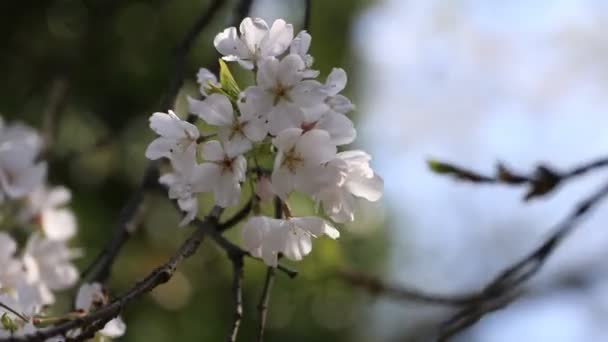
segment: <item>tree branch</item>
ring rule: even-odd
[[[428,164],[431,170],[439,174],[449,175],[459,180],[481,184],[527,185],[529,188],[527,193],[523,199],[527,200],[545,195],[549,193],[567,181],[604,167],[608,166],[608,157],[603,157],[565,171],[558,171],[549,166],[543,165],[537,166],[535,170],[529,174],[518,173],[508,168],[502,163],[497,163],[495,175],[486,175],[452,164],[435,160],[429,160]]]
[[[156,184],[158,177],[158,161],[152,161],[148,165],[144,174],[142,181],[122,210],[118,223],[111,239],[94,261],[83,273],[83,278],[89,278],[93,281],[101,282],[105,282],[109,276],[111,267],[116,257],[124,244],[131,236],[132,232],[129,228],[134,226],[134,221],[142,205],[145,190]],[[174,69],[169,81],[166,95],[163,100],[160,107],[163,112],[173,107],[177,95],[183,83],[185,63],[188,54],[196,38],[207,26],[225,1],[219,0],[214,0],[195,22],[192,27],[185,35],[183,39],[177,46],[175,50],[175,56]]]
[[[272,267],[268,267],[267,270],[265,281],[261,297],[258,306],[259,317],[257,341],[262,342],[264,337],[264,333],[267,317],[270,295],[274,281],[275,273],[275,269]]]
[[[218,229],[219,233],[229,229],[235,225],[239,223],[247,217],[251,211],[253,207],[253,203],[254,199],[252,195],[252,198],[248,201],[244,207],[231,217],[224,222],[219,224]]]
[[[433,304],[462,307],[460,311],[442,325],[438,341],[444,341],[448,338],[457,334],[477,322],[480,318],[489,313],[505,307],[521,294],[523,284],[538,272],[563,241],[573,232],[583,218],[608,196],[608,183],[607,183],[577,204],[567,217],[559,224],[551,230],[551,234],[536,248],[516,262],[502,271],[488,284],[480,291],[467,294],[449,296],[426,293],[416,289],[395,286],[386,284],[379,280],[369,276],[346,271],[340,273],[343,279],[374,294],[385,295],[398,299]],[[584,165],[562,175],[560,179],[567,179],[586,173],[591,170],[606,165],[606,162],[602,160]]]
[[[219,207],[215,207],[206,218],[180,247],[172,257],[164,264],[156,268],[142,280],[138,282],[131,288],[124,293],[114,299],[108,304],[80,318],[76,319],[57,325],[45,330],[40,330],[22,337],[13,337],[0,339],[0,342],[15,342],[19,341],[40,342],[52,337],[65,334],[70,330],[77,328],[85,328],[94,324],[97,327],[102,327],[109,321],[117,316],[122,310],[126,304],[160,285],[165,283],[171,279],[177,267],[181,262],[195,253],[199,247],[205,235],[215,230],[217,223],[217,219],[221,211]]]
[[[244,270],[243,269],[243,254],[233,254],[229,256],[232,263],[233,271],[233,276],[232,291],[234,306],[234,313],[230,331],[226,341],[230,342],[236,342],[240,325],[243,315],[242,292],[242,283]]]

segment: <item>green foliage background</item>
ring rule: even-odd
[[[88,265],[109,238],[121,207],[136,186],[146,164],[143,151],[153,136],[147,125],[148,116],[157,110],[166,89],[172,62],[172,48],[199,14],[207,7],[208,1],[186,0],[133,1],[129,0],[0,1],[0,30],[2,37],[0,60],[0,113],[7,121],[19,120],[40,128],[53,86],[59,81],[67,85],[67,95],[55,123],[55,139],[51,155],[50,179],[52,184],[65,184],[74,191],[72,205],[78,217],[80,233],[73,245],[82,247],[86,254],[77,262],[82,269]],[[301,273],[294,281],[279,273],[271,299],[267,335],[267,341],[343,341],[364,340],[360,335],[365,329],[367,297],[352,290],[336,277],[336,268],[355,267],[379,274],[388,245],[382,227],[369,228],[380,221],[369,219],[343,231],[338,243],[321,239],[316,242],[313,252],[305,261],[294,265]],[[232,315],[230,290],[231,270],[229,260],[211,242],[205,242],[197,254],[185,263],[170,282],[129,306],[123,315],[128,325],[124,341],[221,341],[225,338]],[[147,194],[137,234],[129,242],[114,266],[110,286],[111,294],[120,293],[168,258],[189,233],[191,228],[177,229],[178,215],[162,195]],[[344,67],[350,75],[347,95],[352,97],[357,86],[356,64],[350,45],[353,19],[369,4],[364,0],[313,1],[311,31],[313,38],[312,53],[323,76],[335,66]],[[214,62],[213,36],[225,26],[232,14],[234,1],[229,1],[198,39],[188,59],[185,84],[180,94],[177,110],[185,116],[184,99],[186,94],[196,94],[195,73],[198,68]],[[239,340],[252,341],[257,322],[256,306],[262,288],[265,269],[260,263],[248,260],[245,269],[244,293],[245,315]],[[300,28],[304,1],[277,1],[287,19]],[[314,211],[311,202],[296,197],[293,201],[297,215]],[[71,293],[65,293],[62,308],[68,309]],[[227,235],[238,243],[238,227]],[[372,216],[382,215],[372,210]]]

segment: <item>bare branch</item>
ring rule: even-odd
[[[254,196],[248,201],[244,207],[231,217],[222,223],[218,226],[218,232],[222,232],[229,229],[235,225],[239,223],[247,217],[252,210],[253,206]]]
[[[545,195],[556,189],[560,185],[567,181],[604,167],[608,166],[608,157],[603,157],[565,171],[558,171],[546,165],[539,165],[531,174],[524,174],[516,172],[508,168],[502,163],[497,163],[495,175],[486,175],[445,162],[434,160],[429,160],[428,164],[431,170],[439,174],[450,175],[460,180],[476,183],[516,185],[527,185],[529,189],[524,199],[527,200]]]
[[[486,314],[500,309],[508,305],[522,293],[522,287],[525,282],[538,273],[548,259],[568,236],[572,233],[585,216],[608,196],[608,182],[606,184],[581,201],[562,222],[552,229],[550,234],[539,246],[516,262],[502,271],[488,284],[481,290],[469,294],[455,295],[449,295],[431,294],[414,289],[389,285],[375,278],[368,276],[346,271],[341,271],[341,276],[351,284],[365,289],[373,294],[384,295],[403,300],[442,305],[462,307],[460,311],[442,325],[439,341],[444,341],[448,338],[455,335],[474,324]],[[575,169],[571,172],[562,174],[565,179],[583,174],[598,167],[604,166],[605,162],[598,161]]]
[[[244,270],[243,269],[243,254],[229,255],[233,269],[233,275],[232,292],[234,304],[234,312],[230,332],[227,338],[227,342],[236,342],[240,325],[243,315],[242,292],[242,283]]]
[[[275,268],[268,266],[264,285],[258,306],[259,317],[257,341],[262,342],[264,338],[264,334],[270,297],[270,293],[274,282],[275,272]]]
[[[141,183],[122,210],[119,220],[112,237],[92,264],[87,269],[83,274],[83,278],[87,277],[94,281],[105,282],[109,276],[111,267],[116,257],[124,244],[131,235],[130,227],[134,226],[134,221],[141,207],[145,190],[155,185],[158,178],[158,161],[153,161],[148,164]],[[174,70],[169,81],[169,85],[166,95],[161,104],[161,110],[166,111],[173,107],[177,95],[183,83],[185,63],[188,54],[196,38],[207,26],[225,1],[219,0],[214,0],[209,6],[199,17],[175,49],[175,55]]]

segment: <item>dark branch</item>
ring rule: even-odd
[[[270,293],[274,282],[275,273],[275,269],[273,267],[269,267],[268,266],[264,285],[258,306],[259,317],[257,341],[262,342],[263,341],[268,309],[270,297]]]
[[[497,166],[495,175],[486,175],[448,163],[435,160],[429,160],[428,164],[431,170],[439,174],[451,175],[457,179],[474,183],[487,184],[527,185],[529,188],[524,200],[528,200],[545,195],[556,189],[560,185],[567,181],[604,167],[608,166],[608,157],[604,157],[565,171],[558,171],[546,165],[539,165],[532,173],[528,174],[518,173],[508,168],[500,162]]]
[[[251,211],[253,207],[253,203],[254,199],[253,200],[253,196],[246,204],[244,207],[231,217],[222,223],[218,226],[218,231],[223,232],[228,229],[239,223],[247,217]]]
[[[233,271],[233,276],[232,291],[234,306],[233,318],[230,331],[226,341],[230,342],[236,342],[240,325],[243,315],[242,292],[242,283],[244,270],[243,269],[243,254],[233,254],[229,256],[232,263]]]
[[[129,228],[134,226],[136,217],[142,205],[144,192],[156,184],[158,177],[158,162],[153,161],[149,163],[144,175],[141,183],[122,210],[119,220],[112,237],[92,264],[83,273],[83,278],[87,277],[94,281],[105,282],[109,276],[111,267],[116,257],[124,244],[129,238],[132,232]],[[196,38],[207,26],[225,1],[219,0],[214,0],[210,5],[199,17],[175,49],[175,56],[174,69],[170,79],[166,95],[162,102],[160,107],[163,112],[173,107],[177,95],[183,83],[185,63],[188,54]]]
[[[43,341],[54,336],[63,335],[70,330],[77,328],[86,328],[93,325],[96,327],[102,327],[108,322],[120,313],[127,303],[150,291],[160,285],[169,281],[173,275],[177,267],[182,261],[191,256],[196,252],[206,234],[215,231],[219,214],[222,209],[215,207],[210,214],[194,231],[191,235],[168,261],[154,270],[142,280],[137,283],[131,288],[113,300],[108,304],[85,316],[57,325],[45,330],[39,330],[34,333],[26,335],[22,337],[13,337],[4,339],[0,339],[0,342],[7,342],[28,341],[33,342]]]
[[[389,285],[377,279],[368,276],[345,271],[341,272],[341,276],[353,285],[363,288],[372,293],[409,301],[415,301],[430,304],[436,304],[461,307],[462,309],[442,325],[438,341],[444,341],[449,337],[453,336],[474,324],[485,315],[505,307],[521,294],[524,283],[539,272],[548,259],[562,243],[575,229],[585,216],[608,196],[608,182],[606,184],[579,203],[563,221],[551,230],[551,234],[536,248],[528,254],[501,272],[487,285],[480,291],[468,294],[447,296],[427,293],[414,289]],[[573,174],[580,175],[603,165],[603,162],[598,162],[574,169],[569,173],[564,174],[568,178],[573,177],[568,175]]]

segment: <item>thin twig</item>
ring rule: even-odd
[[[264,285],[258,306],[259,317],[257,341],[262,342],[264,338],[264,334],[270,297],[270,293],[274,282],[275,272],[275,268],[269,266],[267,269],[265,281]]]
[[[232,291],[234,306],[233,318],[229,334],[227,338],[227,342],[236,342],[240,325],[243,317],[242,290],[242,283],[244,271],[243,268],[243,255],[239,254],[229,256],[232,263],[233,271],[233,276]]]
[[[239,223],[247,217],[251,211],[253,207],[253,202],[254,200],[253,197],[246,204],[243,208],[242,208],[235,214],[224,222],[218,226],[218,232],[222,232],[229,229],[235,225]]]
[[[101,282],[105,282],[109,276],[111,267],[116,257],[124,244],[132,234],[129,228],[134,226],[134,221],[141,207],[145,190],[153,186],[157,182],[158,176],[158,161],[152,161],[148,165],[144,174],[142,181],[121,212],[120,218],[111,239],[106,245],[96,259],[87,269],[83,274],[83,278],[87,277],[94,281]],[[174,106],[175,99],[183,83],[185,63],[188,54],[196,38],[210,22],[225,1],[219,0],[214,0],[209,6],[199,17],[175,49],[175,54],[174,69],[169,81],[168,89],[160,107],[162,111],[166,111]]]
[[[497,163],[495,175],[487,175],[449,163],[435,160],[429,160],[428,163],[431,170],[439,174],[450,175],[460,180],[474,183],[487,184],[526,185],[529,187],[524,199],[529,200],[533,198],[543,196],[553,191],[560,185],[572,179],[608,166],[608,157],[603,157],[565,171],[559,171],[546,165],[540,165],[536,167],[534,171],[528,174],[514,171],[508,168],[502,163]]]
[[[177,267],[182,261],[191,256],[197,251],[204,237],[209,233],[216,229],[217,221],[221,209],[216,206],[202,223],[179,248],[173,256],[164,264],[155,269],[142,280],[138,282],[131,288],[124,293],[114,299],[108,304],[82,317],[57,325],[45,330],[39,330],[33,333],[20,337],[13,337],[0,339],[0,342],[15,342],[19,341],[40,342],[52,337],[64,334],[70,330],[77,328],[85,328],[93,324],[103,327],[107,322],[114,318],[120,313],[127,303],[150,291],[160,285],[169,281],[173,275]]]
[[[13,309],[9,306],[1,302],[0,303],[0,308],[2,308],[8,311],[16,316],[25,322],[29,322],[29,319],[22,314]]]

